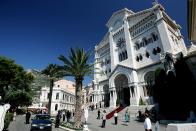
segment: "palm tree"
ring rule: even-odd
[[[70,55],[66,58],[65,56],[61,55],[58,57],[64,64],[64,65],[60,67],[62,68],[64,72],[64,76],[73,76],[75,79],[76,86],[75,93],[76,97],[75,110],[74,127],[79,128],[82,126],[81,123],[81,118],[82,114],[81,110],[82,104],[82,88],[84,77],[88,75],[93,74],[93,67],[94,65],[88,63],[91,56],[89,50],[87,53],[84,49],[76,48],[75,50],[71,48],[69,54]]]
[[[52,94],[54,83],[55,80],[61,76],[60,73],[60,71],[58,65],[54,64],[49,64],[42,72],[43,75],[44,73],[47,77],[48,75],[48,77],[50,81],[50,90],[49,94],[48,98],[49,97],[48,107],[48,111],[49,115],[51,112],[51,108]]]

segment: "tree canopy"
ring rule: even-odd
[[[160,114],[164,116],[165,118],[170,119],[181,119],[186,120],[187,118],[187,114],[188,114],[190,110],[192,110],[196,111],[196,105],[194,100],[195,88],[196,83],[193,78],[193,76],[183,56],[181,56],[174,64],[174,66],[175,72],[171,71],[165,72],[165,70],[161,69],[157,69],[156,71],[156,75],[154,89],[154,97],[156,102],[159,103]]]
[[[34,78],[32,74],[25,71],[22,66],[16,64],[14,60],[9,59],[5,57],[0,57],[0,91],[1,101],[5,103],[7,102],[11,104],[12,107],[16,107],[21,106],[30,105],[32,101],[32,92],[30,86]]]

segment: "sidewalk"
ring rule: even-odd
[[[110,118],[112,119],[106,121],[106,126],[105,128],[101,128],[102,119],[98,120],[96,119],[97,115],[97,110],[93,110],[95,111],[89,111],[89,119],[87,123],[88,127],[91,131],[131,131],[129,130],[136,131],[142,131],[144,130],[143,123],[141,122],[137,122],[134,117],[131,117],[131,119],[127,127],[124,121],[124,114],[117,114],[119,115],[118,118],[118,125],[114,125],[114,118]],[[165,125],[160,125],[160,131],[165,131],[166,127]],[[154,127],[155,123],[152,123],[152,130],[154,130]]]

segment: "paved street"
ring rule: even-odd
[[[9,131],[30,131],[30,124],[25,124],[25,116],[22,116],[20,115],[16,117],[16,121],[14,121],[10,124],[9,129]],[[53,128],[53,131],[65,131],[59,128]]]
[[[142,131],[144,130],[142,122],[138,122],[134,120],[134,117],[132,117],[130,122],[129,122],[128,126],[125,125],[124,118],[123,114],[119,114],[118,125],[114,125],[114,121],[112,117],[111,119],[106,121],[106,128],[101,128],[102,119],[98,120],[96,118],[97,114],[97,110],[93,110],[95,111],[89,111],[89,119],[87,123],[90,130],[91,131],[125,131],[131,131],[129,130],[136,131]],[[17,115],[16,121],[14,121],[10,124],[9,129],[9,131],[30,131],[30,124],[25,124],[25,116],[23,116],[19,115],[18,117]],[[165,131],[166,126],[160,125],[160,131]],[[53,128],[53,131],[65,131],[59,128]],[[153,131],[154,129],[154,123],[152,123]]]
[[[138,122],[134,120],[134,117],[132,117],[130,122],[129,122],[128,126],[125,125],[124,118],[123,114],[119,114],[119,118],[118,125],[114,125],[114,120],[112,117],[110,120],[106,121],[106,128],[102,128],[100,127],[102,122],[102,120],[97,120],[96,118],[97,114],[97,110],[93,111],[89,111],[89,115],[88,126],[91,131],[144,131],[143,123],[142,122]],[[165,131],[166,126],[160,125],[160,131]],[[154,131],[154,123],[152,123],[153,129]]]

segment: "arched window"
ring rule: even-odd
[[[122,52],[122,60],[125,60],[125,52]]]
[[[59,98],[59,93],[56,93],[56,100],[60,99]]]
[[[137,62],[139,62],[139,56],[137,56],[136,59]]]
[[[128,57],[126,49],[125,52],[125,59],[129,58]]]
[[[55,111],[59,110],[58,109],[58,104],[55,104]]]
[[[148,45],[148,42],[146,38],[143,38],[143,41],[144,45]]]
[[[140,47],[143,47],[144,43],[143,40],[140,44]]]
[[[151,39],[150,37],[148,40],[148,43],[152,43],[153,41],[152,37]]]
[[[141,54],[140,53],[139,59],[142,60],[143,58]]]
[[[155,48],[154,48],[152,53],[155,55],[157,54],[157,52]]]
[[[146,56],[148,59],[150,55],[147,51],[146,54]]]
[[[160,53],[161,52],[161,48],[159,47],[157,47],[157,53]]]
[[[154,41],[157,41],[158,40],[158,36],[153,33],[152,32],[152,37]]]

